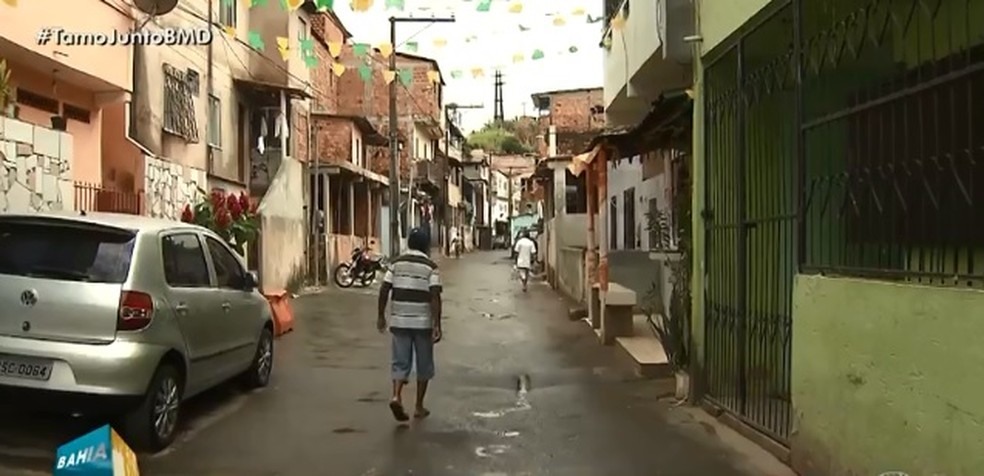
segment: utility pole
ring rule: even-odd
[[[508,197],[507,207],[507,220],[509,232],[509,239],[511,240],[514,238],[512,230],[512,221],[514,212],[513,195],[513,167],[509,167],[507,174],[507,185],[508,189],[507,193]]]
[[[399,223],[400,193],[398,127],[397,92],[397,80],[389,83],[389,125],[390,159],[389,183],[390,191],[390,256],[395,258],[400,252],[400,243],[402,236]],[[448,18],[389,17],[390,29],[390,45],[397,46],[396,30],[397,23],[448,23],[455,22],[455,18],[452,16]],[[396,58],[398,53],[394,52],[389,57],[389,70],[395,72],[397,68]],[[408,219],[412,213],[408,201]]]

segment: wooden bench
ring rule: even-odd
[[[616,337],[631,337],[634,333],[633,315],[637,302],[636,292],[617,283],[609,283],[608,292],[603,294],[601,301],[601,337],[603,345],[613,345]]]

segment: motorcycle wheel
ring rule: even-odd
[[[376,277],[376,271],[375,270],[369,271],[363,273],[359,280],[361,287],[367,287],[371,285],[375,281]]]
[[[336,285],[341,288],[349,288],[354,284],[355,280],[351,273],[351,266],[345,262],[336,267],[333,273],[333,278]]]

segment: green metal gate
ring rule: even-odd
[[[774,3],[736,35],[735,39],[705,67],[706,113],[706,243],[707,288],[705,294],[705,366],[706,398],[779,442],[787,443],[790,424],[790,358],[792,283],[797,257],[798,192],[796,139],[798,135],[796,77],[797,69],[793,38],[794,12],[790,1]]]

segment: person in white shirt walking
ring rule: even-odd
[[[514,247],[516,254],[516,265],[524,292],[527,291],[529,275],[537,255],[537,245],[530,237],[529,230],[522,232],[521,238],[516,243]]]

